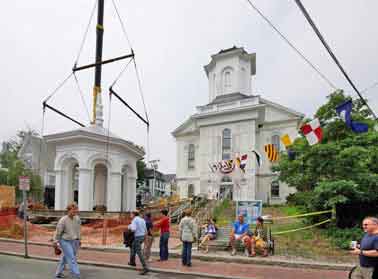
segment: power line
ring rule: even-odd
[[[378,81],[375,82],[369,86],[363,89],[361,92],[362,93],[366,92],[376,87],[377,85],[378,87]]]
[[[363,103],[369,110],[376,121],[378,119],[377,118],[374,112],[367,103],[348,75],[344,69],[341,65],[339,61],[334,54],[322,35],[311,18],[304,6],[302,4],[300,0],[295,0],[296,3],[299,8],[304,15],[307,20],[327,51],[350,84],[355,91],[356,92]]]
[[[269,24],[284,41],[310,66],[314,71],[318,73],[318,74],[331,88],[336,89],[338,88],[320,71],[320,70],[304,56],[304,54],[295,47],[273,24],[253,3],[249,0],[246,0],[253,9]]]

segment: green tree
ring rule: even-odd
[[[43,189],[41,177],[38,175],[33,173],[32,170],[26,168],[24,164],[18,157],[18,152],[21,147],[22,141],[26,134],[27,133],[31,133],[35,136],[37,134],[33,131],[19,131],[17,134],[18,140],[13,139],[6,142],[8,149],[0,154],[0,162],[4,170],[0,170],[0,184],[4,184],[16,187],[16,193],[17,197],[21,197],[22,192],[18,190],[19,176],[30,176],[30,191],[35,198],[42,199]]]
[[[138,185],[144,184],[143,183],[145,179],[145,171],[146,165],[142,158],[142,160],[137,160],[137,181]]]
[[[329,101],[318,109],[315,115],[320,120],[323,131],[323,141],[310,147],[304,137],[297,139],[290,148],[295,152],[295,159],[290,159],[286,154],[282,154],[280,161],[272,170],[279,171],[279,179],[301,192],[311,191],[314,195],[304,195],[310,198],[307,202],[309,209],[321,209],[328,208],[338,203],[343,203],[351,201],[371,201],[378,200],[378,195],[376,190],[378,186],[378,134],[373,128],[375,122],[370,118],[369,113],[360,100],[353,101],[352,119],[360,121],[369,125],[369,132],[361,134],[354,133],[336,114],[335,108],[343,102],[351,98],[345,95],[342,90],[338,90],[327,97]]]

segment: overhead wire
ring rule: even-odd
[[[147,110],[144,97],[143,91],[141,83],[141,81],[139,73],[136,62],[135,58],[133,59],[134,63],[134,66],[137,78],[138,83],[139,91],[141,95],[142,102],[144,107],[145,116],[148,122],[149,122],[148,113],[147,115]]]
[[[43,102],[47,102],[52,96],[56,94],[59,89],[70,79],[73,74],[73,72],[72,72],[60,83],[59,84],[48,97],[45,98]]]
[[[361,93],[363,93],[369,91],[377,86],[378,86],[378,81],[375,82],[369,86],[365,88],[362,90],[361,89]]]
[[[74,77],[79,93],[81,97],[81,99],[87,113],[88,119],[90,123],[91,119],[90,115],[89,110],[85,101],[84,95],[79,83],[78,79],[75,73],[74,72]]]
[[[132,45],[126,30],[125,25],[120,14],[120,13],[114,0],[112,0],[113,5],[116,12],[118,18],[120,22],[122,30],[131,49],[132,49]]]
[[[147,121],[149,124],[149,119],[146,106],[140,77],[136,62],[135,57],[133,57],[134,66],[137,78],[139,91],[140,93],[144,109],[145,116]],[[122,30],[127,41],[133,53],[133,50],[132,45],[125,27],[124,21],[123,21],[118,8],[115,2],[115,0],[112,0],[112,2],[118,18],[120,22]],[[148,123],[147,127],[147,151],[146,149],[147,157],[147,161],[149,161],[150,146],[150,128]],[[116,80],[118,80],[121,75],[123,74],[123,72],[127,67],[129,63],[128,63],[124,69]],[[116,81],[112,84],[112,86],[114,85]]]
[[[327,51],[347,80],[359,97],[363,103],[368,109],[375,120],[377,120],[377,117],[374,112],[362,96],[360,92],[355,85],[344,69],[339,61],[335,55],[322,35],[312,19],[300,0],[295,0],[296,3],[317,36],[320,40]]]
[[[81,43],[77,56],[75,61],[75,65],[77,64],[83,49],[84,45],[84,44],[86,40],[90,25],[92,21],[92,19],[94,15],[97,5],[98,0],[94,0],[94,5],[92,9],[88,23],[82,40]]]
[[[331,82],[310,60],[304,56],[304,54],[289,41],[286,37],[265,15],[253,4],[251,0],[246,0],[249,4],[273,29],[295,52],[316,72],[331,88],[336,89],[338,89],[337,88],[334,83]]]
[[[126,70],[131,62],[134,58],[131,58],[128,62],[119,73],[115,80],[112,83],[110,87],[113,87],[118,81]]]

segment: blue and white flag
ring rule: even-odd
[[[349,100],[336,107],[336,111],[339,116],[341,117],[348,127],[352,129],[352,131],[356,133],[360,133],[367,132],[368,130],[368,125],[364,123],[354,121],[353,122],[351,118],[352,106],[352,102],[353,101]]]

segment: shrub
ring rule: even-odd
[[[304,192],[297,192],[289,195],[286,199],[288,204],[291,205],[306,207],[307,208],[311,203],[312,198],[314,193],[311,191],[308,191]]]
[[[349,249],[351,240],[355,240],[360,241],[363,235],[363,231],[360,227],[356,227],[347,229],[340,229],[335,226],[331,226],[328,230],[325,231],[327,236],[330,238],[333,244],[343,249]]]

